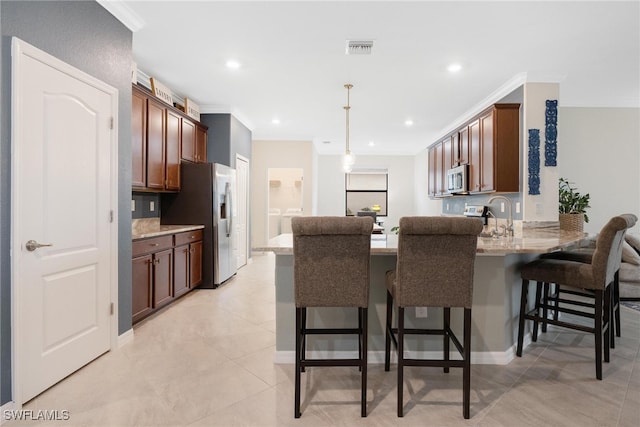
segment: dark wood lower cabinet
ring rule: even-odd
[[[192,289],[196,287],[202,283],[202,277],[203,279],[202,270],[203,272],[202,263],[202,251],[203,245],[202,241],[197,241],[189,245],[190,261],[189,265],[190,267],[190,278],[189,287]]]
[[[154,308],[158,308],[167,304],[173,299],[173,257],[174,249],[167,249],[167,250],[160,252],[154,254],[154,293]]]
[[[152,255],[148,254],[140,257],[133,258],[132,305],[133,324],[148,315],[153,311],[152,302]]]
[[[190,290],[189,275],[189,259],[190,253],[189,244],[185,245],[179,246],[174,249],[174,296],[177,297],[182,295]]]
[[[149,315],[159,308],[164,306],[198,286],[202,281],[202,230],[186,232],[134,241],[132,250],[133,254],[132,277],[132,322],[136,323]]]

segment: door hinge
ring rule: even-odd
[[[109,125],[110,129],[114,129],[114,117],[110,117],[110,121]]]
[[[109,222],[112,223],[113,223],[114,219],[114,211],[112,210],[110,210],[109,215]]]
[[[113,302],[111,302],[110,305],[110,315],[113,315],[115,311],[115,306]]]

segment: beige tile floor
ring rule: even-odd
[[[303,375],[303,413],[300,419],[293,419],[293,366],[272,364],[275,346],[274,291],[274,255],[258,253],[234,280],[216,290],[197,290],[134,327],[135,339],[118,350],[106,354],[26,404],[25,409],[69,410],[71,420],[46,423],[9,422],[2,425],[145,426],[349,426],[353,425],[384,426],[635,426],[640,425],[640,312],[622,307],[623,335],[612,354],[612,363],[605,364],[603,381],[595,380],[592,336],[553,328],[507,366],[474,365],[472,369],[471,420],[463,420],[461,405],[461,371],[455,368],[446,376],[437,368],[408,369],[405,375],[405,417],[396,418],[396,371],[385,373],[381,365],[371,365],[369,371],[368,418],[359,417],[359,375],[355,368],[316,368]]]

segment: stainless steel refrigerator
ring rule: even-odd
[[[200,224],[205,225],[203,239],[203,284],[199,287],[210,287],[214,288],[231,278],[237,271],[236,263],[234,222],[237,218],[235,203],[236,185],[236,170],[227,166],[215,163],[190,163],[182,162],[181,167],[181,189],[179,193],[164,193],[161,200],[161,224]]]

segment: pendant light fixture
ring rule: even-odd
[[[355,163],[355,155],[351,152],[350,148],[349,139],[349,124],[350,102],[350,91],[354,86],[351,84],[345,84],[344,86],[347,90],[347,104],[344,108],[346,113],[346,145],[345,154],[343,160],[343,168],[346,174],[347,173],[351,172]]]

